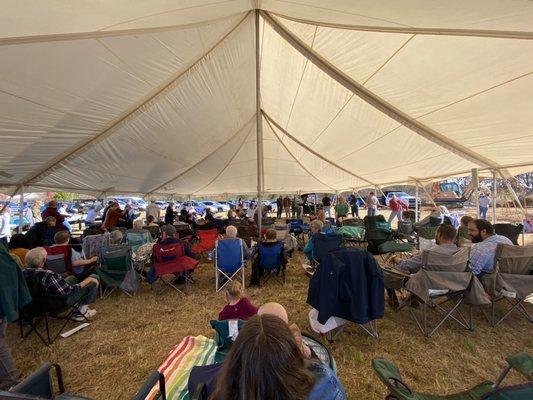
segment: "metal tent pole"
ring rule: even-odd
[[[479,183],[478,170],[475,168],[473,168],[471,174],[472,178],[472,182],[473,192],[475,196],[475,198],[476,214],[478,219],[480,218],[479,199]]]
[[[497,199],[496,201],[497,193],[497,171],[493,169],[492,173],[493,177],[492,204],[492,224],[494,225],[496,222],[496,213]]]
[[[419,220],[419,206],[418,202],[419,196],[419,186],[418,182],[415,182],[415,222],[418,222]]]
[[[21,185],[20,190],[21,191],[20,195],[19,212],[18,231],[18,232],[22,234],[23,232],[23,219],[24,215],[23,211],[24,207],[24,187],[25,186]]]
[[[260,85],[261,81],[260,72],[260,37],[259,33],[260,21],[260,12],[257,8],[255,11],[255,52],[256,74],[256,130],[257,152],[257,175],[258,211],[258,219],[259,241],[261,241],[262,219],[262,205],[263,183],[263,145],[262,124],[262,120],[260,96]]]

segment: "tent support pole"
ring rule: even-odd
[[[21,185],[20,190],[21,194],[20,192],[19,212],[18,229],[18,233],[22,234],[23,232],[23,219],[24,215],[23,211],[24,207],[24,187],[25,186]]]
[[[493,169],[492,174],[493,181],[492,196],[492,224],[494,225],[496,222],[496,216],[497,198],[496,200],[497,194],[497,171]]]
[[[435,208],[437,208],[437,205],[434,200],[430,193],[428,191],[419,179],[412,177],[409,178],[412,179],[417,183],[417,186],[420,186],[428,197],[432,203]]]
[[[419,196],[419,184],[416,180],[415,185],[415,222],[418,222],[419,220],[419,202],[418,204]]]
[[[257,183],[258,203],[258,207],[257,211],[258,215],[258,224],[259,236],[258,241],[261,242],[262,218],[262,208],[263,182],[264,173],[263,170],[263,145],[262,122],[260,95],[260,85],[261,81],[260,70],[260,37],[259,33],[260,23],[260,12],[257,8],[254,13],[255,21],[255,56],[256,78],[256,125],[257,159]]]

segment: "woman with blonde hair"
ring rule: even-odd
[[[349,211],[349,206],[346,202],[345,198],[343,196],[339,196],[339,199],[338,204],[335,205],[335,210],[336,218],[342,222],[342,221],[348,214],[350,210]]]
[[[256,314],[257,314],[258,308],[253,305],[248,298],[244,296],[244,291],[240,282],[233,280],[227,285],[226,294],[227,305],[219,312],[219,320],[237,319],[246,320]]]

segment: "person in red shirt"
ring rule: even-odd
[[[246,320],[257,314],[258,308],[253,305],[248,298],[244,296],[241,283],[237,281],[233,281],[228,284],[226,291],[226,296],[228,303],[221,311],[219,314],[219,320],[237,319]]]
[[[110,230],[114,230],[117,226],[119,219],[123,218],[123,213],[120,208],[119,204],[115,202],[110,207],[106,214],[105,220],[104,221],[102,225],[102,229]]]
[[[402,219],[403,210],[408,208],[403,201],[397,198],[396,195],[392,195],[391,199],[389,201],[389,206],[391,210],[391,213],[388,219],[389,224],[396,217],[397,217],[399,222],[403,220]]]
[[[47,219],[48,217],[52,217],[55,218],[56,222],[55,227],[55,231],[66,230],[67,230],[66,226],[64,226],[63,222],[65,221],[65,217],[58,212],[57,207],[57,202],[53,200],[48,203],[48,204],[46,209],[41,213],[42,219],[43,221]]]

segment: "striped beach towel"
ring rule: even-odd
[[[166,359],[158,369],[165,377],[167,399],[172,400],[188,400],[189,397],[187,385],[191,369],[195,366],[199,366],[213,364],[216,351],[216,345],[215,341],[204,336],[187,336],[177,345],[173,348]],[[158,385],[156,385],[145,399],[150,400],[155,400],[158,393]]]

